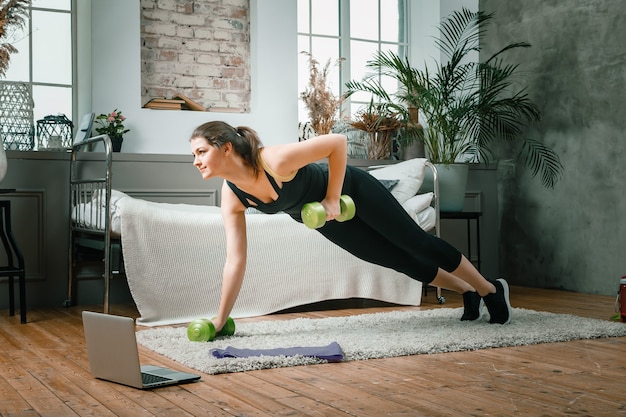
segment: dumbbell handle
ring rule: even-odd
[[[322,204],[318,202],[306,203],[302,208],[301,215],[303,222],[306,226],[312,229],[316,229],[322,227],[326,221],[326,211]],[[340,198],[340,204],[341,214],[334,220],[341,222],[349,220],[355,216],[356,209],[354,201],[347,195],[342,195]]]

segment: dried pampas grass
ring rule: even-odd
[[[310,74],[308,87],[300,95],[308,110],[312,127],[318,135],[330,133],[332,127],[336,120],[336,116],[345,100],[344,96],[335,96],[327,84],[327,79],[331,63],[330,58],[322,68],[318,61],[314,59],[310,53],[306,52],[301,52],[309,56],[309,66]],[[344,59],[340,59],[336,63],[337,66]]]
[[[12,37],[17,30],[25,25],[28,17],[28,7],[30,4],[30,0],[0,0],[0,76],[4,76],[8,68],[10,60],[10,54],[17,52],[17,50],[11,43]]]

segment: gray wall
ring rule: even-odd
[[[623,42],[626,37],[626,11],[623,0],[530,0],[518,1],[480,0],[480,10],[496,12],[496,16],[485,40],[485,51],[492,51],[506,43],[525,40],[534,46],[530,49],[510,55],[511,62],[521,63],[533,100],[538,104],[544,119],[529,129],[529,134],[556,149],[565,165],[565,175],[553,190],[546,189],[519,165],[501,170],[501,209],[500,250],[501,270],[513,283],[521,285],[565,289],[588,293],[615,294],[620,276],[626,275],[626,223],[622,217],[626,214],[625,182],[626,166],[626,124],[625,109],[626,53]]]

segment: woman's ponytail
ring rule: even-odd
[[[240,126],[235,129],[238,136],[246,140],[247,146],[242,146],[241,150],[237,148],[235,142],[233,142],[233,147],[253,169],[256,176],[260,171],[260,148],[263,146],[257,133],[251,128],[244,126]]]

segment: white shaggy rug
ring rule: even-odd
[[[491,325],[481,320],[474,322],[461,322],[459,318],[462,312],[460,308],[439,308],[425,311],[399,311],[320,319],[301,318],[284,321],[249,322],[238,324],[235,335],[210,342],[189,342],[186,335],[186,327],[159,327],[137,332],[137,339],[139,343],[182,364],[208,374],[214,374],[321,363],[325,361],[313,358],[298,356],[266,356],[217,359],[211,353],[211,349],[223,349],[230,347],[248,349],[265,349],[321,346],[336,342],[342,347],[345,361],[422,354],[461,351],[605,337],[626,336],[626,324],[622,323],[514,308],[512,322],[507,325]]]

